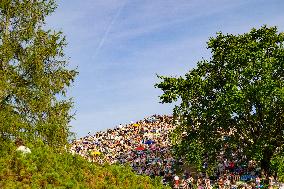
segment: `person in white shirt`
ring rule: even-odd
[[[26,154],[31,153],[31,151],[28,147],[24,146],[24,144],[22,140],[21,139],[17,139],[15,142],[17,147],[16,151],[23,152],[21,153]]]
[[[24,146],[20,146],[15,150],[18,151],[19,151],[25,154],[30,153],[31,153],[31,151],[28,147]]]

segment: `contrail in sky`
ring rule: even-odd
[[[117,11],[116,15],[115,15],[106,29],[102,38],[100,41],[100,42],[95,51],[94,57],[95,59],[97,55],[100,50],[104,44],[106,39],[107,38],[110,31],[112,27],[115,23],[121,12],[125,6],[127,1],[128,0],[125,0],[122,4]]]

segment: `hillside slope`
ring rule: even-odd
[[[98,165],[87,161],[83,158],[77,155],[73,155],[70,153],[60,151],[57,149],[52,149],[45,145],[38,145],[26,144],[31,149],[31,153],[24,154],[16,151],[16,147],[12,144],[6,144],[6,148],[0,151],[0,188],[7,188],[11,189],[16,188],[82,188],[129,188],[133,189],[138,188],[167,188],[161,184],[160,178],[152,179],[150,177],[137,175],[131,171],[130,166],[112,165]]]

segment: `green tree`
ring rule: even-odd
[[[62,33],[45,29],[45,18],[55,10],[57,4],[52,0],[1,0],[0,3],[0,126],[1,144],[3,140],[9,141],[15,137],[19,137],[25,140],[33,141],[39,139],[50,145],[60,145],[65,144],[70,133],[69,128],[69,123],[72,116],[70,112],[72,105],[72,100],[66,97],[66,90],[72,83],[77,74],[77,70],[68,69],[68,62],[64,54],[63,49],[66,44],[65,38]]]
[[[178,124],[172,138],[177,155],[182,156],[190,162],[195,164],[200,167],[205,154],[211,165],[216,164],[216,157],[220,153],[220,149],[232,150],[239,148],[243,148],[243,153],[249,159],[260,160],[262,169],[268,171],[270,167],[270,161],[273,155],[283,150],[284,110],[284,33],[279,33],[276,27],[270,27],[264,26],[259,29],[253,29],[249,32],[241,35],[237,35],[217,33],[217,36],[209,39],[208,48],[211,50],[212,56],[209,60],[202,60],[197,63],[197,67],[191,70],[183,77],[169,77],[159,76],[162,81],[155,85],[164,92],[160,97],[161,103],[169,103],[176,102],[177,104],[174,109],[174,114]],[[223,140],[224,135],[230,136],[226,140]]]

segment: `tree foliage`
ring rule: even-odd
[[[66,44],[65,38],[62,33],[50,30],[46,30],[45,21],[46,16],[50,15],[55,9],[57,4],[52,0],[2,0],[0,3],[0,130],[1,140],[10,140],[16,137],[31,141],[38,138],[50,145],[58,145],[65,144],[70,133],[68,126],[71,118],[70,109],[72,106],[72,101],[66,97],[66,90],[72,83],[77,73],[76,70],[68,69],[68,62],[64,54],[63,49]]]
[[[174,109],[174,114],[179,124],[173,135],[176,153],[184,157],[190,162],[200,165],[202,163],[205,153],[212,166],[216,163],[216,157],[225,146],[229,144],[226,149],[233,150],[237,148],[242,148],[244,154],[250,159],[260,160],[263,169],[268,170],[271,158],[276,154],[283,150],[284,110],[284,33],[279,33],[276,27],[270,27],[264,26],[259,29],[252,29],[250,32],[239,35],[217,33],[217,36],[210,38],[207,44],[213,56],[208,60],[202,60],[197,63],[197,67],[191,70],[183,77],[169,77],[159,76],[162,81],[155,85],[164,92],[160,97],[161,103],[181,102]],[[227,140],[223,140],[223,136],[228,136]]]

